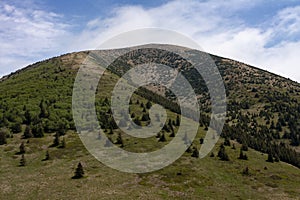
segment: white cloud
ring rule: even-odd
[[[19,55],[27,58],[29,53],[41,54],[46,53],[50,56],[53,51],[56,55],[61,51],[77,51],[87,49],[95,49],[105,40],[120,33],[140,28],[153,27],[170,29],[186,35],[197,41],[204,50],[214,54],[238,60],[276,73],[300,82],[300,68],[298,68],[300,47],[300,7],[288,7],[279,11],[276,15],[261,24],[249,25],[247,19],[243,19],[241,13],[250,11],[256,13],[255,6],[268,6],[264,0],[237,0],[221,1],[217,0],[203,1],[192,0],[188,1],[181,1],[177,0],[168,2],[157,7],[147,9],[141,6],[122,6],[114,8],[110,15],[90,20],[80,33],[74,33],[68,32],[68,25],[62,22],[61,16],[54,13],[38,10],[28,12],[8,5],[0,7],[0,21],[1,25],[0,30],[0,41],[2,45],[0,52],[6,58],[14,58],[4,53],[7,49],[14,55]],[[15,48],[17,44],[22,44],[19,48]],[[7,59],[6,63],[13,62],[12,60]],[[0,61],[1,67],[4,61]]]
[[[0,76],[8,73],[33,62],[39,59],[46,58],[50,55],[57,55],[63,46],[62,42],[64,38],[70,34],[67,31],[68,25],[59,21],[61,17],[57,14],[37,9],[33,9],[18,7],[4,2],[0,2],[0,42],[1,46],[0,51]]]

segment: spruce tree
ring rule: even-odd
[[[66,142],[64,136],[61,143],[61,148],[66,148]]]
[[[270,153],[269,152],[267,162],[269,162],[273,163],[274,162],[273,155]]]
[[[121,145],[121,148],[125,146],[124,145],[121,133],[119,133],[115,144],[117,144]]]
[[[229,161],[229,157],[226,152],[225,149],[225,147],[223,143],[220,147],[218,154],[218,156],[221,160],[225,161]]]
[[[248,151],[248,145],[244,143],[243,143],[241,148],[242,148],[243,151]]]
[[[6,132],[5,128],[1,128],[0,131],[0,145],[6,144],[7,143],[6,139],[7,135],[7,130]]]
[[[58,146],[60,142],[59,140],[59,136],[60,136],[58,132],[57,132],[54,137],[53,145],[51,146]]]
[[[25,147],[25,145],[23,141],[19,147],[19,152],[20,154],[24,154],[26,152]]]
[[[167,141],[164,133],[162,133],[159,139],[159,142],[166,142]]]
[[[71,178],[76,179],[78,179],[83,177],[84,176],[84,172],[82,164],[79,162],[76,169],[73,177]]]
[[[30,125],[26,125],[25,132],[24,130],[23,138],[27,139],[28,138],[32,138],[33,136],[32,131]]]
[[[20,161],[19,167],[20,166],[25,166],[26,164],[26,160],[24,154],[22,154]]]
[[[194,146],[193,151],[191,156],[197,158],[199,158],[199,150],[195,147]]]
[[[50,159],[50,155],[48,150],[46,151],[45,160],[44,158],[45,161]]]
[[[201,137],[199,141],[201,145],[202,144],[204,143],[204,139],[202,138]]]
[[[153,104],[149,101],[147,101],[146,106],[147,109],[150,109],[152,105]]]
[[[23,130],[22,129],[21,123],[17,122],[13,124],[11,128],[12,132],[15,133],[19,133]]]
[[[224,141],[224,146],[231,146],[230,141],[227,136]]]

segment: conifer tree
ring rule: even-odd
[[[226,152],[225,149],[225,147],[223,143],[220,147],[218,154],[218,156],[221,160],[225,161],[229,161],[229,157]]]
[[[274,162],[273,155],[270,153],[269,152],[267,162],[269,162],[273,163]]]
[[[6,138],[7,136],[7,131],[3,128],[1,128],[0,131],[0,145],[6,144],[7,142]]]
[[[26,152],[25,147],[25,145],[23,141],[19,147],[19,152],[20,154],[24,154]]]
[[[58,146],[60,142],[59,140],[59,136],[60,136],[58,132],[57,132],[54,137],[53,145],[51,146]]]
[[[199,150],[195,147],[194,146],[193,151],[191,156],[197,158],[199,158]]]
[[[18,166],[25,166],[26,164],[26,160],[24,154],[22,154],[20,161],[20,165]]]
[[[49,160],[50,159],[50,155],[48,149],[46,152],[45,159],[43,160]]]
[[[66,142],[64,136],[61,143],[61,148],[66,148]]]
[[[224,141],[224,146],[231,146],[230,141],[227,136]]]
[[[76,179],[78,179],[83,177],[84,176],[84,172],[82,164],[79,162],[76,169],[73,177],[71,178]]]
[[[166,142],[167,141],[164,133],[163,133],[160,135],[159,142]]]
[[[115,144],[117,144],[121,145],[121,148],[125,146],[124,145],[121,133],[119,133]]]

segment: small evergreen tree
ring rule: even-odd
[[[32,133],[35,138],[42,138],[44,135],[44,129],[42,123],[40,123],[35,125],[34,125],[32,129]]]
[[[13,124],[11,128],[12,132],[15,133],[19,133],[23,130],[22,129],[21,123],[17,122]]]
[[[194,146],[193,151],[191,156],[197,158],[199,158],[199,150],[195,147]]]
[[[7,130],[5,128],[1,128],[0,131],[0,145],[7,144],[7,139],[6,141],[7,135]]]
[[[224,146],[231,146],[230,141],[227,136],[224,141]]]
[[[170,137],[175,137],[175,132],[173,128],[171,131]]]
[[[160,135],[159,142],[166,142],[167,141],[164,133],[163,133]]]
[[[46,152],[45,159],[43,160],[49,160],[50,159],[50,155],[48,149]]]
[[[201,145],[202,144],[204,143],[204,139],[202,138],[201,137],[199,141]]]
[[[248,145],[246,144],[242,144],[242,147],[241,147],[243,151],[248,151]]]
[[[229,157],[226,152],[225,149],[225,147],[223,143],[220,147],[218,154],[218,156],[221,160],[225,161],[229,161]]]
[[[145,121],[149,121],[150,119],[149,114],[143,114],[142,117],[142,119],[140,120]]]
[[[136,119],[135,117],[134,122],[136,125],[141,126],[141,123],[139,119],[137,117]]]
[[[84,172],[82,164],[79,162],[76,169],[73,177],[71,178],[76,179],[78,179],[83,177],[84,176]]]
[[[57,132],[54,137],[53,145],[51,146],[58,146],[60,142],[59,139],[60,136],[58,132]]]
[[[269,152],[267,162],[269,162],[273,163],[274,162],[273,155],[270,153]]]
[[[26,164],[26,160],[24,154],[22,154],[20,161],[19,167],[20,166],[25,166]]]
[[[25,147],[25,145],[23,141],[19,147],[19,152],[20,154],[24,154],[26,152]]]
[[[186,151],[188,153],[192,153],[193,152],[193,148],[192,145],[188,147]]]
[[[115,144],[117,144],[121,145],[121,148],[125,146],[124,145],[121,133],[119,133]]]
[[[248,158],[246,154],[244,154],[242,148],[240,150],[240,154],[238,158],[238,159],[247,160],[248,160]]]
[[[61,148],[66,148],[66,142],[64,136],[61,143]]]
[[[23,138],[27,139],[28,138],[32,138],[33,136],[32,131],[30,125],[26,125],[25,132],[24,130]]]
[[[153,104],[149,101],[147,101],[146,106],[147,109],[150,109],[152,105]]]

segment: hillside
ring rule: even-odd
[[[126,174],[109,168],[99,162],[85,149],[76,132],[72,112],[72,97],[73,85],[78,69],[90,51],[71,53],[36,63],[1,79],[0,84],[0,126],[7,136],[6,144],[0,145],[0,194],[10,199],[38,198],[43,199],[79,198],[84,196],[91,199],[101,198],[106,199],[161,199],[165,198],[212,199],[298,199],[300,192],[300,133],[300,84],[254,67],[232,60],[211,55],[220,72],[225,84],[227,96],[227,118],[220,140],[210,155],[201,160],[191,156],[201,145],[208,126],[211,112],[211,101],[203,79],[195,75],[185,62],[173,55],[150,48],[140,51],[135,51],[115,61],[104,74],[98,86],[103,91],[96,94],[96,108],[101,127],[106,131],[106,135],[121,148],[135,152],[145,152],[159,149],[171,141],[179,126],[176,122],[176,118],[180,113],[173,94],[168,90],[151,85],[143,89],[138,90],[131,100],[131,116],[143,125],[147,125],[150,119],[141,119],[149,114],[147,104],[159,103],[167,108],[168,124],[157,136],[146,139],[139,139],[127,136],[116,126],[110,110],[109,95],[119,78],[128,69],[147,60],[165,63],[180,69],[194,87],[200,103],[201,113],[199,130],[191,148],[179,159],[169,166],[158,171],[145,174]],[[84,178],[76,180],[71,179],[78,162],[81,162],[86,173]],[[23,141],[25,148],[26,165],[22,167],[18,166],[21,158],[19,147]],[[229,160],[217,157],[219,150],[224,147]],[[123,50],[110,50],[105,52],[92,52],[99,55],[116,53]],[[185,53],[201,54],[201,52],[182,48]],[[241,152],[246,155],[247,159],[239,159]],[[48,150],[50,160],[43,161]],[[57,133],[59,144],[53,145]],[[150,60],[154,57],[159,60]],[[270,159],[274,162],[265,162]]]

